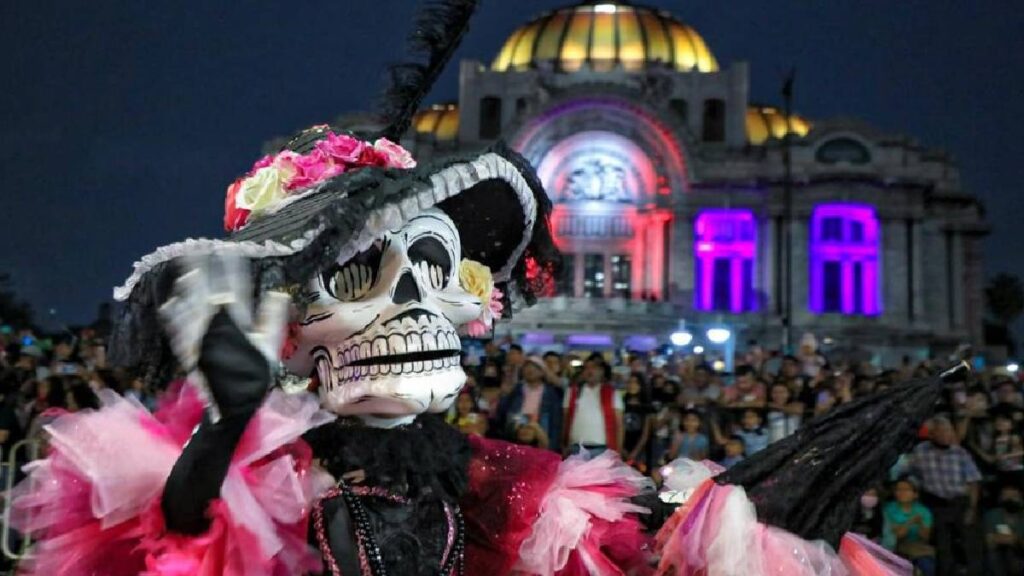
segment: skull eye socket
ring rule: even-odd
[[[382,242],[377,242],[371,247],[355,256],[343,264],[334,266],[323,273],[323,281],[324,285],[331,296],[340,301],[348,301],[357,300],[365,296],[372,288],[378,279],[383,250]]]
[[[444,244],[436,238],[431,236],[426,236],[416,240],[409,248],[408,253],[412,265],[418,269],[421,280],[435,290],[442,290],[448,285],[452,269],[452,264],[450,255]]]

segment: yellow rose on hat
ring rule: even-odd
[[[486,306],[490,300],[494,286],[492,274],[489,268],[481,263],[467,259],[463,259],[460,264],[459,273],[459,278],[462,288],[479,299]]]
[[[272,206],[286,197],[286,185],[293,175],[293,170],[285,166],[276,166],[272,165],[261,168],[243,181],[236,195],[236,206],[257,213],[266,211]]]
[[[481,263],[464,258],[460,263],[459,274],[460,285],[465,291],[477,297],[482,304],[480,316],[476,319],[466,324],[461,328],[464,333],[474,337],[483,337],[492,326],[495,320],[500,317],[503,309],[503,293],[495,287],[491,270]]]

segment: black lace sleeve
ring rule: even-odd
[[[221,417],[215,424],[206,417],[174,465],[165,485],[161,504],[167,527],[171,531],[193,535],[202,533],[210,526],[206,513],[209,503],[218,496],[234,451],[249,421],[258,409],[271,382],[271,373],[266,359],[249,341],[226,312],[222,310],[212,318],[209,329],[202,342],[199,367],[221,412]]]

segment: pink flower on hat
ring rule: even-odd
[[[374,150],[385,159],[387,167],[408,169],[416,166],[416,162],[411,155],[409,151],[403,148],[402,146],[391,141],[386,138],[380,138],[373,143]]]
[[[346,171],[344,165],[334,163],[331,158],[320,149],[315,149],[308,154],[296,157],[290,161],[295,170],[295,174],[287,185],[287,190],[291,191],[300,188],[307,188]]]
[[[262,168],[272,165],[276,159],[276,155],[266,155],[256,162],[251,169],[250,174]]]
[[[324,139],[317,141],[312,151],[302,154],[289,150],[262,157],[244,177],[237,180],[229,187],[225,201],[225,228],[229,231],[235,231],[245,226],[252,216],[273,211],[297,191],[307,190],[327,180],[354,168],[373,166],[408,169],[416,165],[410,153],[401,146],[384,138],[379,139],[372,145],[349,135],[327,132]]]
[[[351,136],[342,134],[328,133],[326,138],[316,142],[315,147],[320,151],[337,163],[346,164],[354,164],[358,162],[364,150],[367,146],[366,143]]]
[[[496,319],[500,318],[504,307],[502,302],[503,294],[498,288],[494,287],[491,292],[491,296],[489,301],[482,311],[480,317],[464,325],[464,329],[467,335],[476,338],[482,337],[488,333],[493,325]]]

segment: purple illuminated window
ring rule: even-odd
[[[878,221],[873,207],[853,204],[827,204],[816,206],[811,220],[810,269],[809,299],[811,311],[817,313],[832,313],[874,315],[880,314],[882,310],[879,271],[879,254],[880,238]]]
[[[695,308],[699,310],[714,310],[740,313],[756,309],[756,300],[753,288],[757,240],[756,221],[752,212],[748,210],[723,209],[702,211],[695,220]]]

